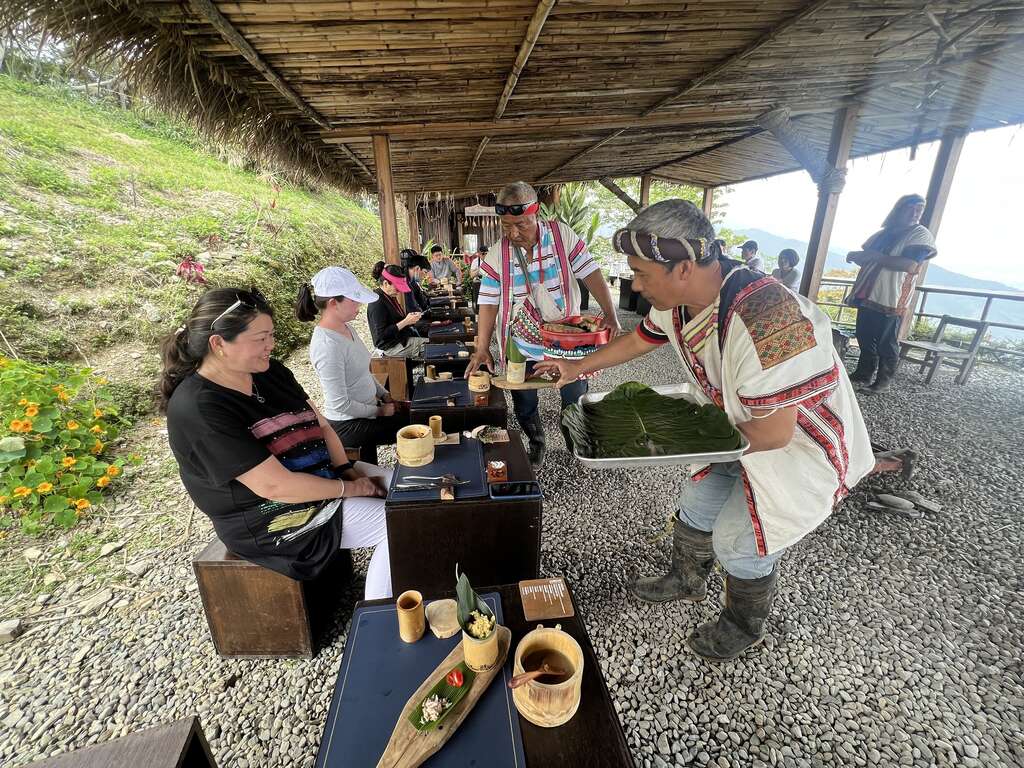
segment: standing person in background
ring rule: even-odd
[[[936,256],[935,240],[928,229],[919,223],[925,209],[925,199],[916,193],[900,197],[885,219],[880,230],[867,239],[861,251],[849,252],[846,261],[860,266],[859,271],[847,301],[848,306],[857,307],[856,336],[860,350],[858,365],[851,379],[855,384],[869,385],[872,393],[883,393],[889,390],[899,361],[899,343],[897,337],[902,318],[906,314],[921,265]]]
[[[762,272],[764,271],[764,266],[762,257],[758,254],[759,248],[758,243],[753,240],[747,240],[741,247],[741,257],[747,268]]]
[[[380,300],[370,304],[367,314],[370,333],[375,347],[390,356],[415,357],[422,349],[424,340],[414,326],[422,317],[422,312],[408,312],[401,307],[398,298],[400,294],[408,295],[412,292],[407,281],[406,271],[402,267],[395,265],[387,265],[381,260],[374,266],[373,275],[378,284],[376,294]]]
[[[458,264],[450,258],[444,255],[443,247],[439,245],[435,245],[431,247],[430,261],[431,275],[434,279],[441,280],[450,279],[458,283],[462,282],[462,271]]]
[[[377,295],[362,285],[350,271],[333,265],[322,270],[299,289],[295,314],[300,321],[309,322],[319,319],[313,330],[309,348],[310,359],[319,378],[324,397],[322,414],[346,447],[359,449],[361,460],[369,464],[377,465],[377,446],[394,443],[396,432],[409,421],[396,413],[396,407],[388,391],[375,380],[370,372],[370,353],[350,323],[357,317],[363,306],[379,301]]]
[[[197,507],[211,519],[218,537],[233,554],[297,580],[316,579],[340,548],[374,547],[366,578],[365,599],[378,599],[392,595],[384,498],[392,471],[347,460],[344,445],[285,365],[270,356],[274,347],[273,310],[256,289],[224,288],[208,290],[198,301],[184,324],[162,342],[161,408],[167,415],[168,438],[184,486]]]
[[[772,272],[772,276],[781,282],[789,289],[798,292],[800,283],[800,271],[795,268],[799,265],[800,258],[795,250],[787,248],[782,250],[778,256],[779,267]]]
[[[467,367],[466,377],[483,366],[494,371],[494,361],[489,350],[492,337],[496,337],[500,358],[504,368],[507,342],[511,337],[527,360],[527,376],[531,373],[534,363],[545,359],[540,325],[580,314],[580,292],[578,281],[582,281],[604,311],[603,324],[615,333],[621,331],[608,285],[585,243],[568,225],[556,220],[547,221],[538,218],[539,206],[536,191],[526,182],[515,182],[499,191],[495,208],[500,218],[503,237],[481,265],[482,279],[479,295],[478,334],[476,350]],[[511,390],[513,406],[518,421],[528,438],[530,463],[536,467],[542,464],[545,451],[545,434],[539,411],[538,390]],[[579,380],[560,389],[562,408],[574,402],[587,391],[587,381]]]

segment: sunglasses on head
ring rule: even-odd
[[[536,200],[530,203],[512,204],[510,205],[496,204],[494,209],[499,216],[508,215],[518,216],[525,214],[534,214],[538,212],[539,208],[539,204]]]
[[[228,316],[241,307],[251,311],[258,311],[260,304],[266,305],[266,299],[258,289],[250,288],[249,293],[258,303],[253,303],[245,301],[236,293],[236,301],[232,304],[212,321],[210,325],[210,331],[214,330],[216,324],[223,319]]]

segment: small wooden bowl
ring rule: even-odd
[[[396,443],[398,461],[402,466],[419,467],[431,463],[434,459],[434,438],[430,428],[425,425],[415,424],[404,427],[397,432]]]

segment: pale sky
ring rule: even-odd
[[[975,277],[997,280],[1024,290],[1024,249],[1021,245],[1024,222],[1024,126],[1013,126],[971,134],[966,140],[937,238],[938,254],[935,261],[945,268]],[[920,146],[915,161],[909,160],[909,150],[900,150],[851,161],[831,240],[831,248],[841,251],[856,249],[877,228],[899,195],[915,192],[925,196],[938,143]],[[817,197],[817,189],[805,171],[733,186],[724,221],[730,229],[757,228],[785,237],[808,241]]]

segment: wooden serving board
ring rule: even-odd
[[[464,656],[461,639],[451,652],[411,696],[399,716],[398,721],[386,748],[376,768],[417,768],[444,745],[463,721],[494,679],[500,674],[509,651],[511,640],[511,631],[500,624],[497,628],[498,636],[498,661],[491,670],[477,673],[470,690],[452,709],[436,728],[425,731],[418,731],[409,720],[410,715],[436,683],[443,679],[451,669],[464,660]]]
[[[536,378],[532,379],[527,379],[523,384],[509,383],[504,376],[491,378],[491,384],[496,387],[505,390],[538,390],[556,388],[556,384],[554,380],[550,381]]]

